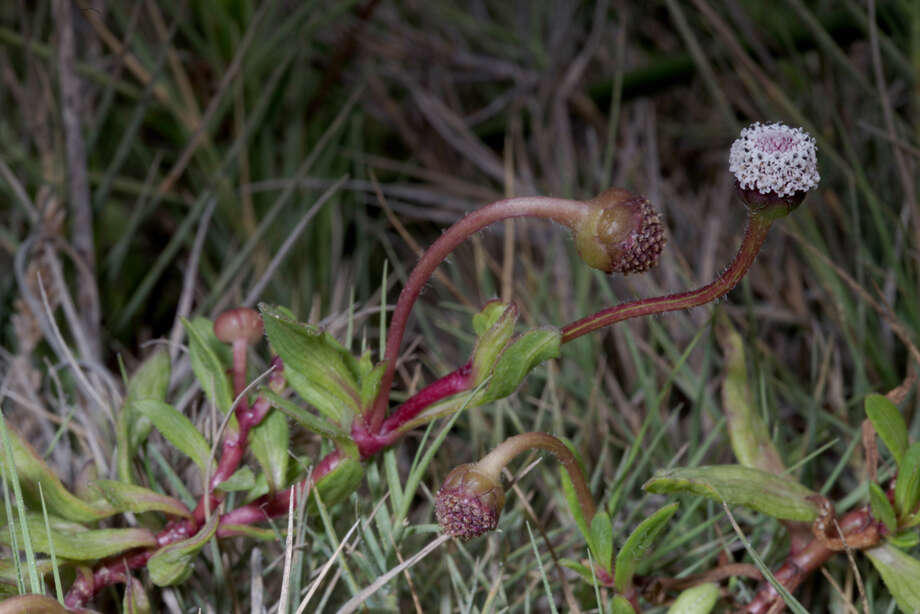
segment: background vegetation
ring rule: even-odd
[[[378,346],[380,289],[392,303],[418,251],[444,227],[474,207],[506,195],[541,194],[587,197],[613,185],[646,195],[666,217],[670,240],[658,270],[638,278],[608,278],[582,267],[565,232],[543,222],[514,222],[490,230],[459,250],[424,296],[396,389],[413,390],[465,361],[472,340],[469,316],[494,295],[517,301],[527,325],[562,324],[623,298],[683,289],[715,277],[737,247],[745,215],[727,171],[727,149],[741,127],[756,119],[802,125],[818,139],[821,187],[771,235],[750,276],[719,305],[625,324],[565,346],[562,358],[537,371],[514,398],[461,415],[423,472],[409,470],[418,451],[433,449],[413,436],[383,458],[358,494],[323,516],[298,521],[291,611],[344,539],[344,550],[322,577],[308,611],[331,611],[432,539],[432,492],[453,465],[473,460],[509,434],[540,429],[569,437],[585,458],[596,497],[621,499],[614,530],[623,536],[666,498],[639,490],[652,471],[665,466],[732,462],[720,393],[725,359],[713,322],[726,315],[745,339],[749,386],[786,462],[802,482],[849,507],[867,501],[865,468],[859,437],[863,397],[903,385],[902,405],[915,441],[920,435],[911,346],[920,327],[918,165],[920,145],[920,5],[910,0],[565,2],[191,1],[66,2],[41,0],[0,4],[0,196],[0,367],[4,416],[59,470],[66,484],[78,485],[87,472],[110,473],[115,438],[111,416],[99,414],[74,379],[63,344],[71,348],[101,394],[116,395],[122,378],[162,339],[183,343],[177,315],[213,316],[225,307],[265,301],[289,306],[299,318],[320,324],[355,349]],[[384,611],[528,612],[597,607],[597,598],[555,560],[587,557],[559,491],[556,466],[521,462],[498,533],[466,544],[448,543],[373,595],[367,607]],[[206,552],[188,583],[150,596],[162,611],[271,611],[282,595],[281,541],[232,540]],[[719,505],[687,497],[642,573],[663,577],[705,571],[720,562],[745,560],[744,548]],[[799,594],[811,612],[842,611],[858,602],[854,569],[841,556],[827,567],[839,590],[818,575]],[[181,482],[197,493],[197,469],[154,437],[148,443],[149,485],[183,497]],[[765,517],[737,510],[745,535],[771,566],[783,560],[786,544],[781,526]],[[193,390],[185,356],[176,346],[171,396],[197,424],[211,419]],[[893,612],[894,605],[869,565],[858,566],[872,612]],[[419,479],[418,489],[394,492],[386,468]],[[317,441],[305,433],[294,438],[296,455],[316,455]],[[729,592],[744,602],[757,583],[732,581]],[[112,591],[95,604],[103,612],[118,608],[120,592]],[[45,300],[62,332],[56,335],[43,315]]]

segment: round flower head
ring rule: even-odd
[[[647,199],[621,189],[609,189],[587,202],[591,207],[591,211],[575,230],[575,245],[580,256],[588,265],[608,273],[616,272],[623,274],[644,273],[655,266],[666,242],[661,216],[656,212]]]
[[[741,195],[749,206],[759,208],[778,201],[784,202],[791,208],[797,206],[808,191],[816,186],[820,180],[817,168],[815,139],[801,128],[791,128],[781,123],[763,124],[757,122],[741,131],[741,135],[732,145],[729,158],[730,170],[735,176]]]
[[[437,519],[442,531],[452,536],[467,540],[491,531],[496,528],[504,503],[504,492],[499,482],[500,478],[480,469],[476,464],[465,464],[457,467],[449,473],[436,497],[435,510]]]

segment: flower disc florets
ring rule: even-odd
[[[610,189],[590,200],[591,211],[575,230],[575,240],[578,253],[588,265],[608,273],[634,274],[646,272],[655,266],[666,242],[662,218],[645,198],[621,189]]]
[[[449,473],[437,495],[435,507],[437,519],[442,531],[452,536],[467,540],[491,531],[496,528],[504,503],[504,491],[496,479],[477,469],[476,464],[466,464],[457,467]]]
[[[791,128],[781,123],[763,124],[757,122],[742,130],[741,135],[732,145],[729,158],[730,168],[746,201],[753,206],[765,204],[768,199],[782,200],[790,204],[798,204],[807,191],[817,186],[820,178],[817,168],[815,139],[801,128]]]

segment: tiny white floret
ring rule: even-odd
[[[732,145],[729,158],[730,168],[742,189],[752,189],[762,194],[775,194],[781,197],[788,197],[800,192],[805,192],[817,186],[820,178],[817,168],[815,139],[801,128],[791,128],[781,123],[763,124],[757,122],[741,131],[741,135]]]

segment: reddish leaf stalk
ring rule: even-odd
[[[393,382],[399,350],[411,310],[422,289],[435,269],[453,250],[470,236],[495,222],[517,217],[536,217],[547,218],[569,227],[589,210],[589,204],[579,201],[545,197],[519,197],[495,202],[474,211],[447,229],[442,236],[427,249],[411,273],[397,301],[390,324],[384,358],[387,364],[381,383],[380,391],[371,410],[365,418],[368,432],[378,433],[386,415],[388,401]]]

